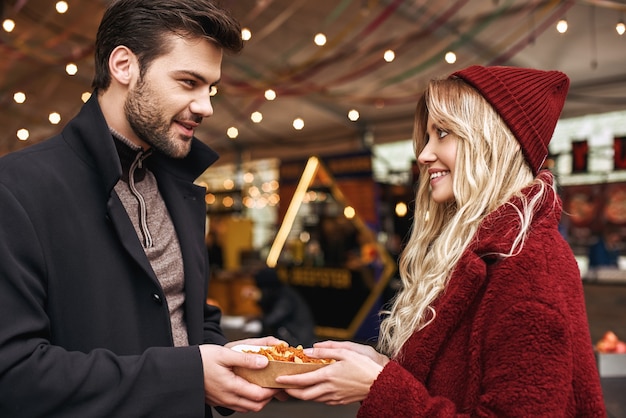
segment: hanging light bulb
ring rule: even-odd
[[[2,24],[3,29],[7,32],[11,32],[14,30],[15,26],[15,22],[11,19],[5,19]]]
[[[566,19],[564,18],[563,18],[559,20],[556,26],[557,31],[562,34],[566,32],[568,29],[568,24]]]
[[[264,94],[265,98],[269,101],[275,100],[277,96],[276,92],[272,89],[267,89]]]
[[[18,139],[22,141],[26,141],[29,137],[30,134],[28,130],[24,128],[17,130],[17,135]]]
[[[302,118],[298,117],[299,118],[294,119],[293,124],[294,129],[298,130],[302,130],[304,127],[304,121]]]
[[[454,52],[450,51],[445,54],[445,61],[449,64],[453,64],[456,62],[457,58],[456,54]]]
[[[67,74],[72,76],[78,73],[78,69],[77,65],[73,63],[70,63],[66,65],[66,72]]]
[[[241,33],[242,39],[242,40],[247,41],[251,39],[252,35],[252,33],[250,29],[248,28],[243,28]]]
[[[235,127],[229,127],[227,131],[227,135],[230,139],[234,139],[238,137],[239,133],[238,129]]]
[[[319,33],[315,35],[314,39],[314,43],[319,46],[322,46],[326,44],[327,40],[326,36],[322,33]]]
[[[19,104],[21,104],[25,102],[26,100],[26,94],[22,92],[16,92],[13,97],[15,102]]]
[[[61,115],[57,112],[54,112],[50,113],[48,118],[50,123],[54,125],[56,125],[60,123],[61,119]]]
[[[55,6],[56,10],[59,14],[63,14],[67,12],[69,8],[69,6],[67,2],[65,1],[58,1]]]

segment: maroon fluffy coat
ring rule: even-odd
[[[484,254],[507,250],[515,233],[517,214],[511,205],[504,205],[486,219],[469,249],[462,256],[446,290],[436,303],[437,316],[429,326],[413,335],[404,345],[400,359],[389,362],[372,386],[358,413],[358,418],[445,417],[459,416],[580,417],[602,417],[606,415],[588,327],[580,274],[571,250],[558,231],[562,202],[555,204],[549,196],[538,210],[529,235],[521,253],[513,257],[497,260]]]

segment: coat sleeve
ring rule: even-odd
[[[479,374],[468,378],[478,380],[469,385],[480,389],[475,398],[475,405],[460,411],[454,402],[445,396],[430,393],[425,385],[395,361],[390,362],[383,370],[374,383],[359,412],[358,417],[396,418],[422,416],[434,417],[473,416],[489,417],[512,416],[558,416],[564,413],[563,406],[568,404],[571,389],[573,362],[567,324],[561,313],[544,304],[533,302],[520,302],[508,308],[487,331],[485,343],[480,354],[481,362]]]
[[[51,343],[50,320],[46,313],[47,285],[46,261],[35,230],[29,219],[28,214],[6,187],[0,183],[0,212],[2,216],[0,224],[0,416],[9,417],[44,416],[48,417],[69,416],[108,416],[112,417],[133,416],[169,417],[177,416],[204,417],[204,388],[200,354],[197,347],[172,348],[166,347],[149,349],[140,355],[119,356],[107,350],[97,349],[86,353],[67,350]]]

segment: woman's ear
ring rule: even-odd
[[[139,73],[138,62],[136,57],[132,51],[126,46],[120,45],[115,48],[111,53],[109,57],[109,69],[112,79],[117,81],[120,84],[127,86],[134,82]]]

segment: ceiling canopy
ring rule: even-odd
[[[473,64],[525,66],[565,71],[572,79],[563,117],[626,109],[626,37],[616,33],[616,24],[624,18],[625,2],[604,0],[551,1],[543,0],[224,0],[223,5],[230,9],[251,34],[242,54],[225,56],[219,92],[213,99],[215,114],[196,131],[198,137],[221,153],[221,163],[271,158],[303,158],[310,155],[352,152],[377,144],[411,138],[415,101],[428,80]],[[16,0],[3,3],[2,19],[13,19],[16,27],[10,32],[0,31],[0,155],[28,146],[54,134],[80,109],[82,93],[89,92],[93,71],[93,45],[97,27],[107,1],[68,1],[69,9],[61,15],[50,0]],[[568,22],[569,30],[561,35],[554,27],[561,18]],[[58,113],[62,122],[55,126],[48,121],[50,112]],[[29,129],[29,138],[24,142],[15,135],[21,128]],[[16,92],[24,92],[27,100],[20,105],[13,100]],[[69,76],[65,71],[68,63],[77,65],[77,74]],[[314,44],[315,35],[324,33],[326,41],[322,46]],[[293,128],[293,120],[300,117],[305,125],[300,131]],[[264,96],[269,88],[276,94],[273,101]],[[351,110],[359,113],[355,122],[347,117]],[[237,128],[237,137],[228,137],[229,128]],[[454,53],[455,61],[446,63],[447,53]],[[251,120],[252,113],[259,112],[259,123]]]

